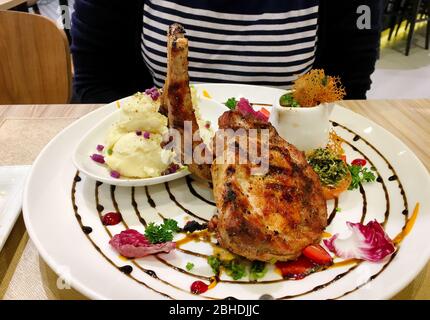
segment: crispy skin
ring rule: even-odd
[[[193,135],[198,131],[198,126],[194,112],[189,84],[188,63],[188,40],[184,37],[185,31],[181,25],[174,24],[169,27],[167,43],[167,73],[162,95],[161,100],[160,113],[168,114],[169,126],[176,129],[180,132],[183,142],[184,140],[184,121],[190,121]],[[205,180],[211,180],[211,176],[210,165],[206,164],[187,163],[190,172]],[[201,142],[197,141],[193,141],[193,151]],[[183,161],[186,156],[183,149],[181,158]],[[187,155],[190,157],[193,155]]]
[[[239,164],[238,158],[233,165],[215,162],[212,166],[195,164],[189,165],[189,170],[199,177],[213,181],[215,199],[219,215],[215,217],[208,226],[215,231],[220,245],[234,253],[252,260],[268,261],[277,260],[284,261],[297,258],[306,246],[320,241],[322,233],[327,223],[327,214],[326,205],[318,176],[308,164],[303,153],[281,138],[270,124],[255,119],[249,115],[244,117],[237,111],[230,111],[223,114],[219,121],[219,128],[224,129],[268,129],[270,133],[269,146],[269,171],[261,176],[251,175],[252,164]],[[191,121],[193,134],[198,128],[190,95],[188,71],[188,43],[184,36],[184,29],[176,24],[170,27],[168,35],[168,70],[162,98],[162,110],[168,113],[169,124],[183,133],[183,124],[186,120]],[[256,136],[257,144],[261,146],[261,136]],[[227,151],[227,145],[220,151],[224,155]],[[216,139],[214,145],[219,145]],[[193,148],[199,143],[193,143]]]
[[[219,213],[215,221],[217,238],[221,246],[235,253],[251,260],[270,261],[274,260],[283,261],[295,259],[299,256],[304,248],[310,244],[319,242],[327,223],[327,210],[319,178],[307,162],[304,154],[281,138],[269,123],[262,122],[250,117],[244,117],[237,111],[228,111],[219,120],[219,128],[245,129],[258,128],[269,130],[269,168],[267,174],[260,176],[250,174],[251,164],[239,164],[236,153],[236,164],[219,164],[215,163],[212,167],[212,173],[215,198]]]

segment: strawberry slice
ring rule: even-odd
[[[280,272],[284,278],[290,278],[298,280],[302,279],[308,275],[316,270],[317,266],[311,261],[306,257],[302,255],[297,260],[284,262],[280,261],[275,263],[275,265]]]
[[[332,264],[333,260],[331,256],[321,245],[317,244],[312,244],[314,245],[310,245],[303,250],[302,254],[315,263],[321,265],[327,265]]]

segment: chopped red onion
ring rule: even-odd
[[[100,152],[103,151],[104,147],[104,146],[99,144],[100,145],[97,145],[96,149],[98,149],[96,150]]]
[[[137,136],[141,136],[142,135],[142,131],[138,130],[137,129],[136,134]]]
[[[98,163],[103,164],[105,163],[104,156],[99,154],[94,154],[89,157],[94,161]]]
[[[160,93],[156,87],[155,86],[153,87],[145,90],[145,94],[149,95],[150,97],[151,95],[152,100],[156,101],[159,98],[160,94]]]
[[[111,177],[115,178],[116,179],[120,178],[120,173],[114,170],[113,169],[110,173]]]
[[[150,137],[150,132],[145,131],[143,135],[145,139],[149,139]]]

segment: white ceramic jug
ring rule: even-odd
[[[279,104],[279,97],[274,104],[269,120],[277,130],[280,136],[295,146],[302,151],[309,151],[317,148],[321,148],[325,147],[328,141],[329,131],[331,127],[329,119],[334,107],[334,103],[324,104],[314,107],[284,107]]]

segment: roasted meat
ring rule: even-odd
[[[218,210],[218,216],[216,220],[216,232],[218,241],[222,247],[251,260],[270,261],[283,261],[297,258],[306,246],[320,241],[322,233],[327,223],[327,210],[319,178],[307,162],[303,153],[280,137],[270,123],[258,120],[251,115],[244,116],[238,111],[228,111],[219,120],[219,128],[237,130],[241,128],[246,130],[253,129],[265,129],[269,131],[269,164],[267,172],[262,175],[253,175],[251,171],[255,164],[239,164],[239,151],[235,152],[235,164],[223,163],[219,165],[216,161],[212,166],[212,174],[215,200]],[[261,135],[256,135],[255,145],[259,146],[261,142]],[[226,153],[229,144],[224,143]],[[250,134],[248,144],[253,142]]]
[[[257,164],[249,163],[241,164],[238,160],[242,147],[237,141],[232,144],[235,161],[232,163],[221,161],[222,157],[226,158],[231,146],[218,136],[214,141],[213,153],[217,156],[213,164],[189,165],[189,170],[201,178],[212,179],[218,215],[209,224],[215,231],[220,245],[234,253],[252,260],[269,261],[284,261],[297,258],[306,246],[319,242],[327,223],[327,210],[319,178],[307,162],[303,153],[281,138],[270,123],[257,119],[251,114],[246,115],[238,111],[227,111],[219,118],[219,129],[241,129],[248,133],[252,129],[257,129],[257,135],[247,135],[250,143],[255,143],[257,151],[263,148],[263,131],[268,132],[268,152],[269,166],[264,174],[252,175]],[[162,103],[169,116],[169,125],[183,132],[184,121],[192,121],[193,132],[198,130],[190,95],[187,58],[188,52],[188,43],[182,27],[176,24],[170,27],[168,34],[168,68]]]
[[[169,126],[179,131],[184,141],[184,124],[186,120],[190,122],[192,133],[198,135],[198,126],[194,111],[189,84],[188,63],[188,41],[184,36],[185,30],[180,24],[174,24],[169,27],[167,43],[167,71],[166,78],[161,99],[160,112],[168,115]],[[199,177],[207,180],[211,179],[210,165],[206,164],[187,163],[188,167],[191,172]],[[182,152],[181,159],[192,158],[192,153],[187,155],[183,147]],[[201,143],[195,139],[192,146],[193,151]]]

